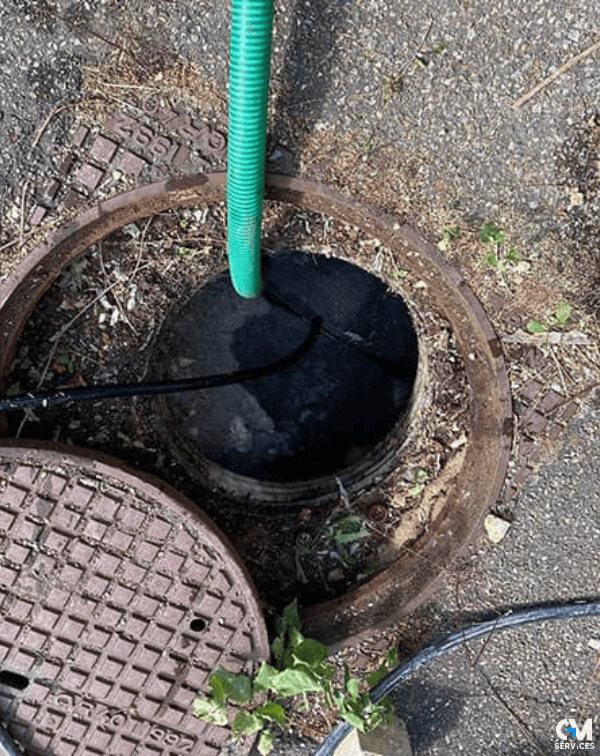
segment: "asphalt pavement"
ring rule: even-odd
[[[400,4],[385,0],[276,2],[270,137],[273,144],[295,123],[295,142],[286,137],[293,170],[300,160],[303,137],[332,128],[346,134],[356,132],[356,145],[394,145],[411,159],[427,202],[449,204],[466,223],[493,220],[507,228],[530,260],[546,260],[559,272],[578,266],[587,276],[589,290],[573,294],[592,302],[600,236],[595,119],[600,95],[600,49],[568,67],[564,64],[599,40],[600,5],[589,0],[520,2],[473,0],[408,0]],[[53,110],[79,99],[86,66],[97,64],[115,51],[118,30],[128,29],[157,48],[196,63],[204,76],[226,89],[229,9],[227,3],[164,1],[3,0],[0,9],[0,206],[8,239],[18,220],[24,196],[54,170],[71,132],[74,115],[67,106],[46,124]],[[425,667],[393,694],[396,710],[407,724],[415,756],[467,753],[502,756],[525,756],[555,752],[556,726],[562,719],[593,720],[596,748],[600,748],[600,621],[579,619],[504,631],[485,641],[472,642]],[[600,461],[599,398],[590,393],[579,416],[562,436],[560,449],[523,490],[501,508],[512,525],[500,544],[482,542],[471,554],[464,580],[448,584],[427,607],[433,637],[488,614],[526,605],[600,597]],[[288,734],[278,741],[275,754],[308,756],[315,746]],[[562,65],[561,74],[524,104],[517,101]],[[418,225],[431,216],[425,211],[412,220]]]

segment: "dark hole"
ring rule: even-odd
[[[201,632],[205,630],[207,625],[206,620],[199,618],[195,618],[197,619],[192,620],[190,624],[190,630],[197,632]]]
[[[29,679],[23,675],[10,671],[4,670],[0,672],[0,685],[4,685],[21,691],[26,689],[29,683]]]
[[[287,482],[329,474],[352,464],[384,438],[408,408],[418,364],[417,338],[407,308],[399,296],[389,293],[381,280],[344,261],[287,250],[265,258],[264,281],[269,291],[256,299],[244,300],[233,291],[228,274],[222,275],[194,295],[182,308],[172,314],[161,334],[156,359],[162,378],[185,378],[269,365],[281,359],[306,339],[312,315],[322,318],[324,330],[307,355],[289,368],[260,379],[203,391],[172,394],[166,400],[169,427],[177,447],[196,451],[231,471],[261,480]]]

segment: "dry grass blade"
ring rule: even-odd
[[[599,40],[571,59],[562,65],[546,78],[535,86],[528,92],[514,102],[511,107],[516,110],[526,103],[531,99],[539,92],[545,88],[567,71],[600,48],[600,40]]]
[[[54,108],[49,114],[38,131],[31,145],[30,153],[37,147],[42,137],[49,125],[56,116],[65,111],[74,108],[91,104],[96,101],[105,99],[99,95],[97,96],[71,102],[65,103]]]
[[[502,697],[499,693],[486,674],[480,669],[480,668],[476,668],[479,675],[484,679],[492,693],[505,710],[516,723],[536,752],[542,756],[546,756],[547,752],[542,749],[540,745],[518,715]]]

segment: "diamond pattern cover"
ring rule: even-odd
[[[17,446],[8,441],[0,449],[0,715],[11,734],[30,756],[150,756],[190,754],[217,756],[230,736],[229,729],[206,724],[192,716],[192,699],[206,692],[208,675],[219,665],[233,671],[252,671],[268,654],[268,641],[262,615],[248,575],[230,546],[206,516],[177,493],[155,481],[132,474],[112,460],[93,458],[69,448]]]

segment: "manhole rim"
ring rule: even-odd
[[[282,175],[266,175],[266,198],[324,213],[358,227],[393,250],[442,298],[454,304],[440,308],[452,326],[473,394],[474,429],[462,468],[448,495],[444,513],[436,522],[435,533],[426,533],[419,541],[420,561],[428,567],[420,572],[411,556],[402,557],[364,584],[337,599],[310,606],[304,613],[306,633],[332,644],[354,640],[366,629],[384,625],[414,610],[437,590],[447,567],[481,531],[483,518],[502,490],[512,443],[512,407],[509,380],[499,340],[483,308],[460,273],[445,262],[415,228],[349,199],[319,182]],[[87,247],[123,225],[172,207],[225,200],[226,173],[189,175],[134,189],[99,203],[55,231],[20,263],[14,273],[0,287],[0,336],[5,347],[0,358],[0,383],[4,389],[18,339],[39,298],[46,292],[65,265],[81,254]]]

